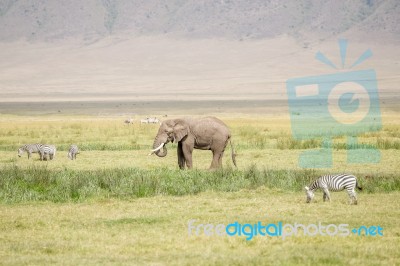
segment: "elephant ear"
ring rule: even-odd
[[[182,140],[188,133],[188,127],[186,125],[179,123],[174,126],[174,138],[176,142],[178,142]]]

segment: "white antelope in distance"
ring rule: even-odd
[[[74,144],[70,146],[68,154],[68,158],[72,160],[76,159],[76,155],[80,153],[78,148],[76,144],[75,146]]]
[[[346,189],[351,201],[350,204],[357,204],[357,199],[355,191],[356,186],[359,190],[363,190],[358,184],[357,179],[354,175],[344,174],[340,174],[336,175],[325,175],[320,177],[316,180],[311,183],[309,187],[306,186],[305,189],[307,198],[306,202],[309,204],[314,197],[314,191],[318,189],[323,189],[323,199],[325,202],[327,198],[330,202],[330,195],[329,190],[334,191],[341,191]]]
[[[149,118],[145,118],[147,119],[142,119],[140,120],[141,124],[148,124],[149,122]]]
[[[131,118],[127,119],[123,122],[128,125],[130,124],[133,124],[134,120]]]
[[[149,123],[157,124],[161,124],[159,119],[155,117],[153,118],[149,118]]]
[[[141,124],[161,124],[159,119],[155,117],[149,118],[148,116],[146,119],[142,119],[140,120]]]

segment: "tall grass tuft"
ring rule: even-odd
[[[289,136],[285,137],[281,137],[277,139],[277,148],[280,149],[310,149],[321,148],[322,142],[320,139],[300,140],[296,140]]]
[[[244,170],[228,168],[215,171],[197,170],[189,170],[185,171],[164,168],[149,170],[145,170],[137,168],[94,170],[72,170],[68,169],[58,170],[51,170],[43,166],[37,167],[21,168],[15,165],[0,169],[0,202],[7,203],[37,201],[49,201],[56,202],[81,201],[93,198],[118,198],[147,197],[158,195],[174,195],[178,196],[198,193],[206,191],[237,191],[241,189],[254,189],[261,186],[286,191],[301,191],[303,187],[318,177],[321,173],[315,170],[281,170],[259,169],[254,165]],[[367,193],[400,190],[400,179],[394,176],[364,176],[357,174],[361,184]]]
[[[391,138],[386,138],[378,137],[377,140],[377,148],[382,149],[394,149],[399,150],[400,148],[400,140]]]

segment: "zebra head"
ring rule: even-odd
[[[24,151],[24,150],[22,147],[18,149],[18,156],[21,157],[23,155]]]
[[[314,197],[314,193],[313,191],[308,188],[310,187],[305,186],[305,189],[307,198],[306,203],[310,203],[311,201]]]

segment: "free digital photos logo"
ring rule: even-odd
[[[346,237],[351,235],[360,236],[366,236],[370,237],[383,236],[383,227],[379,226],[367,226],[363,225],[358,227],[350,228],[349,224],[330,224],[326,225],[321,222],[314,224],[288,223],[284,223],[281,221],[274,223],[267,223],[263,221],[259,221],[255,223],[240,223],[237,221],[226,225],[222,223],[218,224],[206,223],[208,224],[198,223],[196,219],[192,219],[188,221],[187,229],[189,236],[198,236],[203,235],[209,237],[215,236],[244,237],[247,241],[251,240],[255,237],[278,237],[284,240],[289,237],[303,236],[307,237],[322,236],[327,236],[332,237],[337,236]]]
[[[375,70],[369,69],[354,71],[342,71],[330,74],[289,79],[286,83],[293,139],[300,140],[322,139],[322,149],[303,151],[299,158],[299,166],[303,168],[325,168],[332,167],[332,141],[334,137],[347,136],[347,163],[376,163],[380,161],[380,151],[371,146],[359,145],[357,136],[364,133],[378,131],[382,128],[377,82]],[[342,69],[345,69],[347,49],[348,44],[347,40],[341,39],[339,43]],[[372,51],[368,48],[354,63],[350,65],[349,70],[357,66],[372,56]],[[340,69],[319,51],[316,55],[316,59],[336,70]]]

